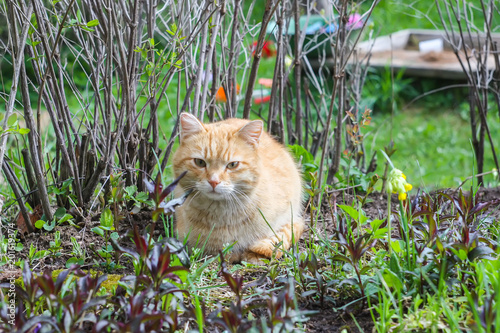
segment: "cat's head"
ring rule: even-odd
[[[176,175],[186,170],[187,174],[182,179],[180,184],[186,190],[193,189],[209,199],[216,200],[229,200],[235,196],[240,197],[248,196],[255,187],[258,180],[259,170],[259,158],[258,149],[263,129],[263,124],[261,120],[251,121],[232,119],[210,124],[203,124],[191,114],[183,113],[180,117],[180,145],[174,156],[173,164]]]

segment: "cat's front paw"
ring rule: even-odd
[[[242,261],[256,265],[263,265],[266,263],[261,260],[263,259],[268,259],[267,257],[253,252],[247,252],[242,255],[241,260]]]
[[[271,258],[274,252],[277,259],[282,257],[283,253],[279,248],[275,246],[281,242],[276,236],[272,236],[274,237],[267,238],[260,240],[250,247],[249,251],[261,256],[265,258]]]

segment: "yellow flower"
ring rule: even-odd
[[[398,193],[398,200],[406,200],[407,196],[407,192],[412,189],[412,185],[406,181],[406,177],[401,170],[395,168],[390,171],[387,181],[387,193]]]

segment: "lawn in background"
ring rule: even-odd
[[[378,164],[377,173],[383,176],[385,159],[379,151],[391,141],[391,134],[397,150],[391,158],[395,166],[403,171],[415,186],[429,190],[450,187],[458,187],[467,177],[477,174],[473,149],[470,139],[470,127],[463,110],[443,109],[428,109],[420,107],[412,107],[396,113],[392,119],[392,132],[391,128],[391,115],[387,113],[375,113],[370,129],[365,139],[367,154],[370,158],[374,150],[378,150]],[[500,140],[500,125],[497,114],[490,112],[489,122],[497,151]],[[489,143],[485,145],[485,163],[484,172],[490,171],[495,167]],[[491,174],[484,177],[485,185],[490,186],[498,185]],[[468,181],[464,186],[468,187],[472,184]]]

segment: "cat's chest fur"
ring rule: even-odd
[[[180,235],[187,235],[188,239],[188,243],[192,246],[204,247],[205,253],[215,255],[226,246],[230,244],[236,243],[233,247],[233,251],[237,252],[241,252],[257,240],[266,236],[268,228],[265,223],[259,212],[260,211],[255,202],[247,201],[246,205],[240,204],[237,205],[228,201],[213,201],[194,197],[194,199],[178,209],[177,213],[177,224],[176,228]]]
[[[237,201],[231,200],[224,200],[218,201],[202,198],[196,198],[196,192],[193,196],[193,200],[187,202],[187,204],[182,208],[186,216],[194,223],[199,223],[211,228],[216,223],[216,228],[236,227],[253,219],[255,214],[258,210],[257,204],[255,199],[241,199]]]

